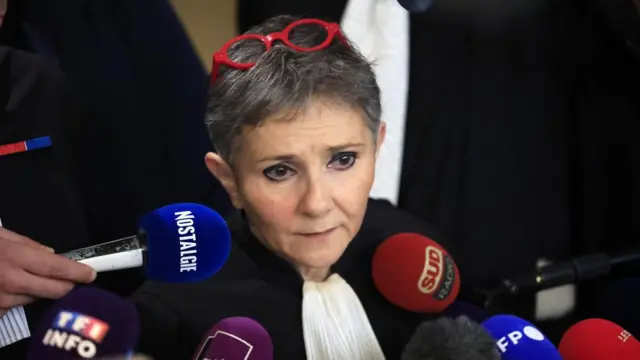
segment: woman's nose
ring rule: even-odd
[[[321,181],[315,180],[308,180],[304,195],[301,200],[300,206],[303,213],[308,216],[313,217],[322,217],[331,211],[333,207],[333,202],[330,193]]]

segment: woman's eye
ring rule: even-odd
[[[264,175],[270,180],[275,181],[281,181],[293,175],[294,171],[290,167],[283,165],[275,165],[268,168],[263,171]]]
[[[354,165],[357,158],[357,154],[353,152],[349,152],[347,153],[341,153],[336,155],[332,160],[329,165],[330,168],[338,170],[345,170],[350,168]]]

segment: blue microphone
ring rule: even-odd
[[[137,235],[61,254],[70,259],[89,265],[99,272],[118,270],[143,266],[147,279],[164,282],[189,282],[200,281],[210,277],[222,268],[229,255],[231,247],[230,232],[225,221],[217,212],[203,205],[192,203],[178,203],[159,208],[144,216],[139,222],[139,231]]]
[[[128,356],[133,351],[138,339],[139,329],[139,322],[137,310],[132,303],[113,294],[91,286],[77,287],[64,297],[58,300],[46,314],[39,326],[32,336],[26,360],[33,360],[54,359],[58,360],[75,359],[88,359],[107,356]]]
[[[483,322],[482,325],[496,341],[496,345],[501,355],[501,360],[563,360],[553,343],[547,339],[541,331],[532,324],[518,317],[511,315],[496,315]]]
[[[398,0],[398,3],[405,9],[410,12],[415,13],[419,13],[426,12],[433,4],[435,0]]]
[[[597,316],[609,320],[618,324],[635,336],[640,337],[640,278],[629,278],[615,282],[610,286],[606,288],[598,305]]]

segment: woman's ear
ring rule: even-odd
[[[386,135],[386,123],[383,121],[381,121],[379,127],[377,134],[376,153],[376,157],[381,147],[384,142]]]
[[[210,172],[215,176],[227,192],[234,207],[241,210],[243,207],[237,184],[231,166],[217,154],[212,152],[208,152],[205,157],[205,163]]]

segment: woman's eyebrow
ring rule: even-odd
[[[341,151],[352,148],[364,147],[366,145],[363,143],[354,142],[344,143],[345,144],[333,145],[327,147],[327,152],[332,153],[340,152]],[[270,155],[260,159],[257,163],[268,161],[291,162],[295,160],[297,156],[293,154],[278,154],[276,155]]]
[[[288,162],[292,161],[297,157],[294,155],[289,154],[285,154],[283,155],[271,155],[263,158],[257,161],[257,163],[259,163],[267,161],[273,161]]]
[[[350,148],[363,147],[366,145],[363,143],[351,142],[349,143],[342,144],[340,145],[336,145],[328,147],[328,151],[333,153],[336,152],[342,151]]]

